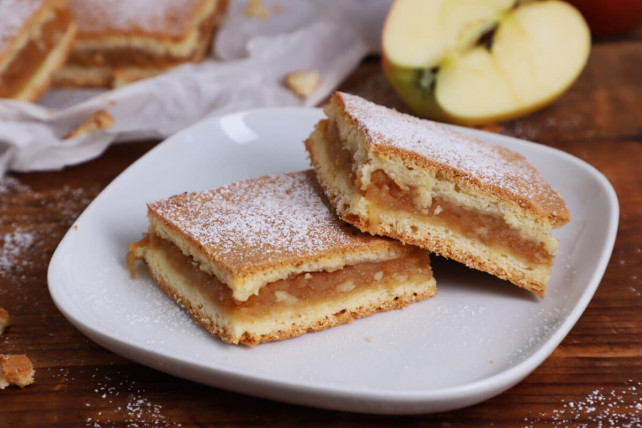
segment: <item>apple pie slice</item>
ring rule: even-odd
[[[28,101],[36,101],[48,89],[53,73],[65,62],[75,36],[77,28],[68,12],[66,0],[0,0],[0,98],[10,98]]]
[[[182,194],[148,204],[149,232],[142,240],[130,245],[128,259],[132,273],[135,259],[143,259],[156,282],[172,298],[187,309],[196,321],[227,343],[253,345],[263,342],[284,339],[347,322],[381,311],[404,307],[411,303],[435,295],[436,289],[427,252],[390,239],[363,234],[337,218],[327,203],[312,171],[307,171],[244,180],[214,190]]]
[[[56,84],[75,86],[117,86],[156,75],[187,62],[200,62],[206,57],[213,37],[227,9],[228,0],[70,0],[69,9],[79,27],[78,35],[67,62],[54,76]]]
[[[320,121],[306,143],[310,158],[322,187],[341,218],[364,231],[397,239],[405,243],[415,245],[510,281],[543,297],[559,241],[550,235],[552,230],[570,221],[570,215],[563,200],[524,157],[506,148],[489,144],[441,125],[394,111],[349,94],[335,93],[326,109],[327,119]]]

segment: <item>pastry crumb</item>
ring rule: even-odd
[[[11,321],[9,314],[4,308],[0,307],[0,334],[2,334],[6,328],[10,325]]]
[[[112,116],[104,110],[100,110],[90,116],[77,127],[66,135],[63,139],[68,139],[81,136],[90,132],[104,130],[111,128],[114,124],[114,120]]]
[[[285,79],[286,86],[300,97],[306,98],[312,94],[318,87],[322,81],[320,73],[315,69],[309,70],[297,71],[286,74]]]
[[[270,14],[268,10],[263,3],[262,0],[248,0],[247,4],[243,12],[247,16],[251,18],[260,19],[265,19],[269,18]]]
[[[0,389],[3,389],[11,385],[15,385],[23,388],[33,383],[34,383],[34,370],[30,360],[25,354],[6,355],[0,354]]]

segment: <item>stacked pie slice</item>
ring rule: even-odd
[[[327,203],[311,170],[244,180],[210,191],[181,194],[148,205],[149,231],[143,240],[130,245],[130,261],[143,258],[155,280],[166,293],[186,308],[198,323],[228,343],[253,345],[263,342],[283,339],[340,324],[381,311],[402,307],[435,294],[436,290],[427,252],[390,239],[363,234],[337,217]]]
[[[504,147],[493,145],[439,124],[397,112],[348,94],[335,93],[326,112],[327,118],[319,123],[305,144],[318,178],[328,197],[342,219],[363,231],[396,239],[407,244],[415,245],[507,280],[544,297],[558,243],[550,232],[570,221],[570,215],[563,200],[524,157]]]

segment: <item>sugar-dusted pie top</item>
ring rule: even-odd
[[[81,32],[86,34],[116,31],[137,31],[143,33],[149,33],[166,35],[172,37],[179,37],[185,34],[194,24],[198,11],[207,0],[69,0],[70,11],[75,18]]]
[[[0,0],[0,54],[9,42],[20,33],[26,22],[45,4],[47,0]]]
[[[148,204],[150,220],[157,233],[173,242],[200,262],[204,270],[213,272],[233,289],[237,299],[243,300],[268,282],[285,278],[292,274],[320,270],[333,270],[364,261],[385,260],[412,251],[409,247],[390,239],[364,234],[340,220],[329,207],[311,170],[263,177],[236,182],[214,190],[176,195],[164,200]]]
[[[500,197],[513,200],[523,208],[529,209],[539,216],[545,217],[554,224],[561,225],[570,221],[570,215],[562,198],[544,179],[533,165],[528,162],[522,155],[502,146],[491,144],[443,125],[396,111],[376,104],[354,95],[338,92],[333,95],[332,103],[337,105],[353,126],[358,128],[370,149],[386,156],[394,156],[421,167],[437,168],[449,178],[467,183],[476,189],[492,193]]]

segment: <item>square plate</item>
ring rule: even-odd
[[[137,279],[131,279],[126,267],[127,244],[138,240],[147,229],[146,203],[186,191],[206,190],[244,178],[309,168],[302,142],[323,115],[319,109],[281,108],[248,111],[205,120],[173,136],[153,149],[115,179],[90,205],[64,237],[51,260],[48,275],[50,294],[63,315],[83,333],[109,350],[140,363],[183,378],[234,391],[299,404],[357,412],[409,414],[451,410],[484,401],[518,383],[548,357],[577,321],[592,297],[602,277],[613,248],[618,222],[618,204],[615,192],[603,175],[586,163],[559,150],[513,138],[464,128],[458,129],[524,154],[565,198],[573,220],[555,233],[561,242],[545,300],[491,276],[436,257],[433,264],[439,295],[406,308],[378,314],[349,324],[283,341],[263,344],[253,348],[226,344],[212,337],[158,289],[141,265]]]

